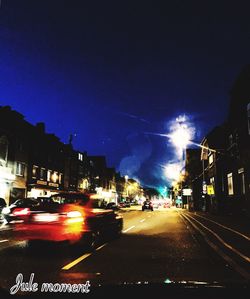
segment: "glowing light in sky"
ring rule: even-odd
[[[170,135],[171,140],[176,147],[185,148],[187,148],[186,147],[190,141],[190,137],[191,137],[190,133],[187,129],[187,126],[185,125],[181,125],[179,128]]]
[[[176,149],[178,154],[178,158],[181,159],[183,158],[183,152],[192,141],[194,137],[195,133],[195,129],[191,124],[188,119],[185,115],[179,115],[172,123],[170,127],[170,133],[166,135],[170,138],[171,143],[173,144]]]
[[[193,140],[195,136],[195,128],[186,115],[179,115],[176,119],[172,120],[169,124],[169,132],[163,136],[168,137],[168,140],[172,145],[174,149],[173,156],[170,163],[163,167],[164,169],[164,174],[169,181],[179,181],[181,177],[182,172],[185,165],[185,151],[188,145],[193,143],[192,139]]]
[[[164,171],[167,178],[171,180],[176,180],[176,182],[179,178],[181,170],[182,167],[181,167],[180,163],[171,163],[166,165]]]

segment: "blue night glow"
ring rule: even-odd
[[[243,9],[241,14],[235,13],[235,7],[226,1],[207,2],[204,9],[203,3],[196,3],[200,13],[196,14],[192,6],[186,1],[164,1],[158,5],[133,2],[133,6],[126,2],[123,6],[117,0],[109,4],[100,0],[97,5],[91,1],[67,1],[51,0],[35,1],[19,0],[7,1],[1,0],[0,13],[0,106],[8,105],[24,115],[26,120],[32,123],[45,122],[47,132],[56,134],[64,143],[68,143],[70,134],[74,134],[73,141],[74,147],[91,155],[105,155],[109,166],[114,167],[122,173],[139,179],[144,185],[160,187],[172,183],[165,175],[164,167],[158,166],[183,162],[177,149],[168,137],[173,133],[173,127],[178,117],[185,115],[185,122],[192,132],[195,142],[199,143],[207,132],[216,125],[224,121],[228,111],[229,92],[233,82],[240,71],[248,61],[250,49],[248,9]],[[157,136],[157,133],[169,136]]]

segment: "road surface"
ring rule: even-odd
[[[142,212],[138,207],[123,210],[124,223],[123,234],[119,239],[104,241],[93,252],[89,252],[82,248],[71,248],[65,245],[46,244],[30,250],[25,242],[17,242],[13,240],[11,226],[4,226],[0,233],[0,267],[1,271],[0,280],[1,287],[9,292],[10,288],[16,284],[16,277],[20,272],[23,276],[23,281],[28,282],[32,273],[34,273],[33,282],[38,283],[38,293],[43,283],[59,283],[80,284],[90,281],[90,287],[101,285],[155,284],[189,283],[201,285],[208,284],[230,284],[241,283],[249,280],[249,262],[237,254],[240,253],[247,258],[249,254],[250,239],[244,234],[240,235],[206,219],[196,214],[175,208],[163,209]],[[219,239],[237,250],[234,252],[225,246]]]

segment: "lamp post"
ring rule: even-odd
[[[170,139],[173,145],[175,146],[179,153],[179,157],[181,166],[181,170],[179,173],[180,188],[181,192],[181,196],[182,198],[183,179],[183,175],[182,170],[184,166],[185,160],[185,152],[187,147],[191,142],[192,137],[192,133],[188,127],[183,121],[179,121],[175,130],[169,135],[168,136]],[[183,204],[183,199],[182,202],[182,207],[184,207]]]
[[[129,194],[128,193],[128,175],[126,175],[124,176],[125,180],[125,186],[126,200],[127,200]]]

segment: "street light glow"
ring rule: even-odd
[[[181,169],[181,165],[178,163],[170,163],[172,164],[167,164],[165,167],[165,174],[168,179],[178,181],[180,174]]]
[[[172,143],[178,148],[185,149],[190,142],[191,136],[190,132],[188,128],[184,123],[184,125],[180,124],[174,132],[168,136],[170,137]]]

